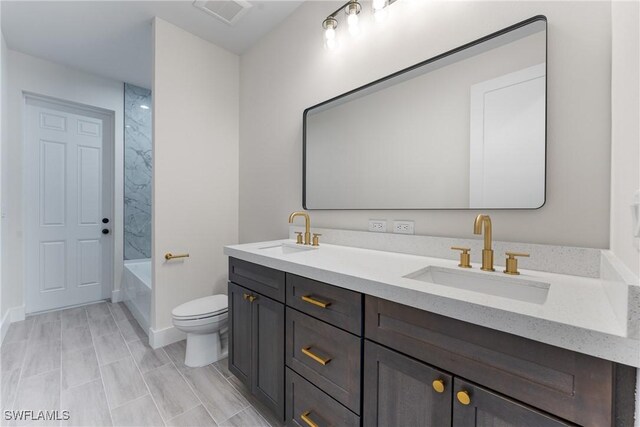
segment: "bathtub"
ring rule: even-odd
[[[151,264],[151,259],[142,259],[138,260],[124,260],[123,289],[123,301],[129,309],[144,331],[148,334],[152,298],[151,291],[152,287]]]

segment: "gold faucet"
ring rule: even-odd
[[[495,271],[493,264],[492,235],[492,224],[489,215],[483,214],[479,214],[474,221],[474,234],[481,235],[484,227],[484,248],[482,252],[482,265],[481,270],[488,271]]]
[[[298,211],[291,213],[289,217],[289,224],[293,223],[295,217],[298,216],[303,216],[305,219],[304,245],[310,245],[311,243],[310,222],[310,218],[308,214],[305,212]],[[296,243],[301,244],[299,241]]]

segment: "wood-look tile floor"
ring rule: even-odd
[[[228,370],[226,359],[201,368],[184,367],[185,340],[157,350],[150,348],[145,334],[124,304],[101,303],[37,315],[11,325],[0,349],[1,380],[0,405],[2,416],[0,425],[121,426],[220,426],[273,427],[281,425],[245,388]],[[7,422],[4,418],[4,410],[69,411],[70,419],[66,421]]]

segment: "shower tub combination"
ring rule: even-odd
[[[137,260],[126,260],[124,263],[123,300],[126,305],[145,332],[148,334],[151,307],[152,291],[151,259],[141,259]]]

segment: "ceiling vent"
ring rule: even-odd
[[[234,25],[252,6],[248,1],[242,0],[197,0],[192,4],[196,7],[209,14],[230,25]]]

